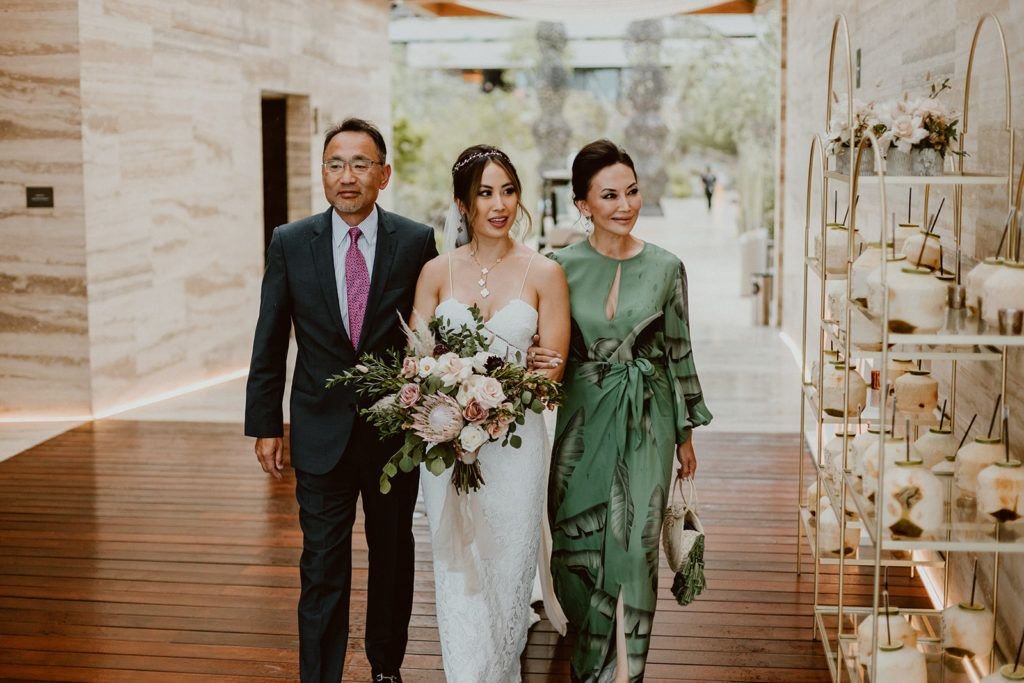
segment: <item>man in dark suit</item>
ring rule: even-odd
[[[378,489],[383,464],[402,444],[384,439],[356,413],[362,404],[347,386],[324,390],[327,377],[353,367],[362,352],[378,354],[405,346],[397,314],[409,317],[420,268],[437,254],[433,229],[377,207],[378,193],[388,185],[391,172],[382,135],[372,123],[358,119],[348,119],[325,135],[322,178],[330,210],[275,228],[268,250],[246,398],[245,434],[256,437],[255,451],[263,470],[280,480],[285,466],[282,407],[290,331],[294,325],[297,353],[291,396],[290,457],[294,469],[304,546],[300,562],[301,590],[298,611],[302,683],[337,683],[342,677],[349,627],[349,597],[352,571],[351,540],[358,496],[362,496],[369,561],[365,646],[375,683],[399,683],[413,596],[414,546],[411,524],[418,486],[418,471],[398,475],[386,497]]]

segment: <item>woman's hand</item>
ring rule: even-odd
[[[534,345],[528,349],[527,358],[527,366],[529,370],[543,370],[558,368],[564,361],[561,354],[556,351],[535,345],[539,343],[539,335],[534,335],[532,341]]]
[[[697,468],[697,459],[692,444],[692,437],[684,443],[677,446],[676,453],[676,457],[680,466],[677,471],[679,479],[688,479],[694,476]]]

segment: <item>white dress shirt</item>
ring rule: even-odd
[[[367,218],[357,226],[350,226],[338,215],[337,211],[332,211],[332,237],[335,275],[343,325],[347,334],[351,335],[349,317],[347,297],[346,268],[346,259],[350,244],[349,231],[351,227],[359,227],[362,233],[357,241],[357,247],[365,260],[368,272],[372,279],[379,217],[376,205]]]

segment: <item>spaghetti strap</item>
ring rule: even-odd
[[[522,297],[528,277],[529,272],[533,261],[537,254],[535,251],[529,262],[525,273],[523,279],[518,297],[520,300]]]

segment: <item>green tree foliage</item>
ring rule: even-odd
[[[520,89],[483,92],[477,83],[468,82],[458,73],[419,69],[407,65],[402,55],[398,53],[393,60],[392,90],[397,210],[404,214],[440,227],[452,196],[451,167],[460,152],[473,144],[490,144],[499,147],[509,155],[516,167],[524,186],[524,204],[537,220],[537,158],[530,126],[535,116],[533,99]]]

